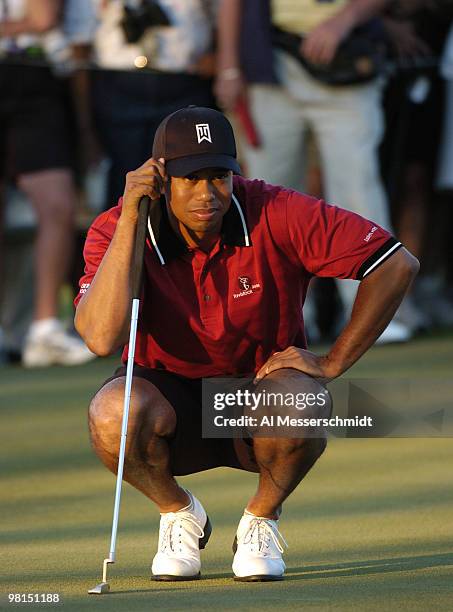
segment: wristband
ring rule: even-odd
[[[241,71],[239,68],[235,67],[230,67],[232,68],[227,68],[220,71],[219,74],[220,77],[226,80],[233,80],[237,79],[241,77]]]

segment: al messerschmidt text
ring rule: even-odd
[[[368,416],[345,418],[337,416],[328,418],[302,417],[294,417],[277,415],[263,416],[259,418],[245,415],[236,418],[226,417],[222,415],[216,415],[214,419],[214,425],[218,427],[274,427],[272,426],[294,427],[372,427],[373,423],[372,417]]]

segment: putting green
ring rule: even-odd
[[[109,568],[110,595],[89,596],[86,591],[100,581],[103,558],[108,555],[115,480],[100,464],[88,446],[85,406],[101,381],[110,374],[116,361],[108,358],[83,367],[28,371],[12,368],[0,368],[1,468],[1,607],[7,609],[34,607],[8,604],[7,593],[59,593],[65,610],[103,610],[132,612],[136,610],[256,610],[260,609],[299,610],[451,610],[453,603],[453,439],[332,439],[324,456],[286,504],[280,527],[288,542],[286,581],[279,583],[254,584],[234,583],[231,578],[231,544],[241,512],[256,483],[256,476],[233,470],[220,469],[180,479],[204,502],[215,528],[207,549],[203,553],[203,580],[189,583],[151,583],[148,568],[156,546],[158,515],[150,503],[128,485],[124,485],[117,551],[117,563]],[[452,336],[420,339],[408,345],[375,348],[353,369],[354,376],[423,377],[452,377],[453,343]],[[41,604],[38,608],[50,610],[56,606]]]

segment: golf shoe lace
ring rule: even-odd
[[[258,517],[253,517],[248,528],[244,535],[243,543],[252,547],[256,546],[258,552],[266,556],[269,554],[270,543],[273,542],[280,553],[284,553],[283,545],[287,547],[289,546],[283,536],[278,529],[276,525],[272,525],[269,519]]]
[[[160,547],[160,551],[167,554],[176,554],[182,551],[182,544],[188,546],[187,540],[183,541],[182,537],[184,533],[199,539],[204,537],[204,530],[190,513],[183,513],[179,512],[175,513],[170,512],[162,515],[164,522],[162,526],[162,537]]]

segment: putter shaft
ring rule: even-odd
[[[146,239],[147,223],[149,212],[150,200],[148,196],[142,196],[139,205],[139,214],[135,244],[132,293],[132,307],[129,340],[129,348],[127,364],[122,425],[120,448],[119,454],[111,538],[109,558],[104,559],[102,576],[103,582],[87,592],[100,595],[109,591],[109,586],[107,580],[107,572],[108,564],[115,562],[116,542],[119,517],[122,484],[129,412],[135,352],[138,319],[143,268],[144,251]]]
[[[133,372],[138,317],[140,301],[137,297],[132,300],[132,309],[130,330],[129,345],[124,400],[122,426],[116,486],[111,538],[109,558],[104,559],[103,566],[102,583],[87,592],[91,594],[101,594],[109,591],[109,586],[107,580],[107,573],[108,563],[115,563],[116,544],[119,516],[122,486],[124,463],[127,435],[128,422]]]

